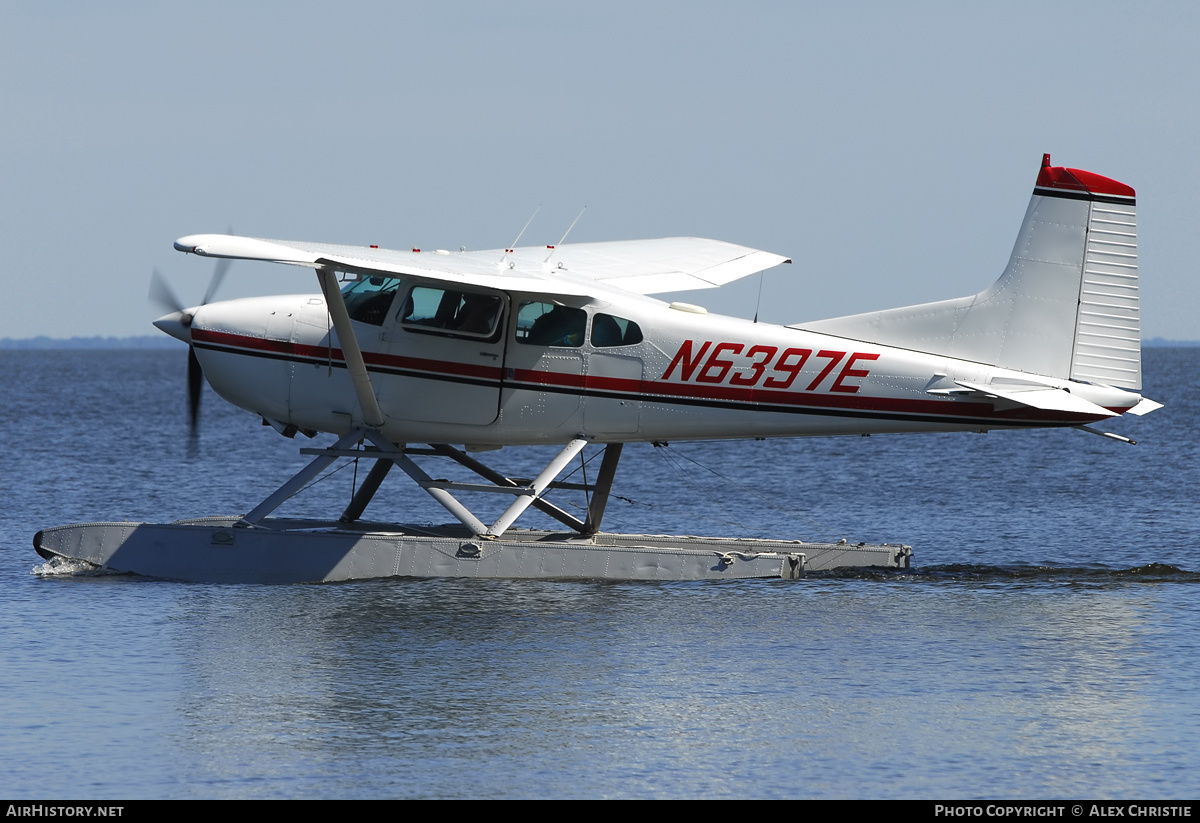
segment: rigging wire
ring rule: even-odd
[[[707,494],[684,469],[680,463],[677,454],[665,444],[655,450],[668,466],[676,473],[677,477],[701,499],[719,510],[724,515],[724,519],[713,515],[710,510],[709,514],[710,518],[723,525],[737,527],[748,535],[752,535],[752,530],[728,511],[718,498]]]
[[[338,466],[319,475],[310,482],[295,492],[291,497],[296,497],[320,483],[330,478],[334,475],[351,465],[351,461],[338,465]],[[357,457],[352,461],[356,466],[357,462]]]
[[[686,487],[711,507],[718,508],[724,517],[715,516],[710,508],[707,516],[715,522],[740,529],[747,535],[754,535],[756,531],[740,520],[721,503],[719,497],[708,493],[696,482],[694,473],[689,473],[684,465],[685,461],[709,473],[758,501],[765,507],[782,515],[786,519],[827,534],[836,534],[837,530],[811,516],[797,512],[756,488],[748,486],[685,454],[665,443],[655,443],[655,451]],[[292,496],[298,496],[330,478],[350,465],[354,466],[352,492],[357,486],[358,457],[322,473],[300,489]],[[640,506],[695,518],[695,511],[686,511],[656,503],[649,503],[613,493],[610,498],[635,506]],[[567,482],[577,474],[582,473],[583,483],[587,484],[586,465],[605,452],[599,449],[589,457],[580,456],[580,464],[556,482]],[[586,512],[587,507],[565,499],[558,504]],[[591,499],[585,491],[585,500]]]
[[[685,460],[706,471],[757,500],[766,507],[782,515],[793,522],[826,534],[839,534],[837,530],[809,515],[797,512],[792,508],[777,502],[777,498],[769,496],[757,488],[751,487],[731,478],[691,457],[664,444],[656,450],[665,457],[668,450],[676,460]],[[687,479],[688,475],[680,469],[676,469]],[[696,487],[688,480],[694,490]]]

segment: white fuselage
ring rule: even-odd
[[[1141,400],[1136,392],[1013,371],[964,360],[689,310],[618,290],[580,298],[463,288],[468,298],[485,297],[497,308],[490,331],[453,331],[419,318],[412,299],[446,286],[403,276],[389,305],[354,328],[384,420],[382,434],[394,442],[462,443],[483,446],[560,443],[582,436],[600,442],[614,442],[970,430],[1076,425],[1101,420],[1103,415],[1035,408],[956,386],[1029,383],[1059,389],[1120,414]],[[209,383],[224,398],[278,425],[343,434],[362,424],[362,414],[322,296],[306,295],[226,301],[194,309],[190,337]],[[546,344],[527,317],[557,308],[581,324],[573,334]]]

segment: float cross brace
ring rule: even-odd
[[[377,432],[367,429],[356,429],[327,448],[304,448],[300,453],[315,455],[314,460],[239,521],[240,526],[254,526],[303,488],[338,458],[375,459],[374,465],[342,514],[339,522],[350,523],[360,518],[393,466],[397,466],[478,537],[493,539],[502,536],[530,505],[582,534],[590,535],[598,533],[624,444],[607,444],[597,480],[594,484],[555,483],[556,479],[590,441],[581,436],[570,441],[532,481],[520,481],[505,476],[448,444],[432,444],[427,448],[411,448],[390,443]],[[433,479],[411,458],[411,454],[447,457],[488,480],[490,484],[464,483]],[[453,495],[452,491],[487,492],[513,495],[514,499],[492,525],[486,525]],[[583,521],[543,498],[552,488],[569,488],[589,492],[587,516]],[[361,440],[369,440],[375,448],[353,448]]]

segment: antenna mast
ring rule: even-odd
[[[540,209],[542,204],[539,204],[529,218],[526,223],[512,243],[510,247],[505,249],[505,253],[502,257],[500,262],[503,263],[507,256],[514,251],[517,244]]]
[[[568,228],[556,246],[550,246],[550,252],[542,263],[548,263],[558,245],[562,245],[566,238],[582,216],[587,207],[585,205],[572,223]]]

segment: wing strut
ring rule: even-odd
[[[343,296],[339,288],[334,269],[323,265],[316,270],[329,312],[338,335],[339,342],[363,415],[363,422],[372,429],[377,430],[384,424],[384,417],[377,401]]]

